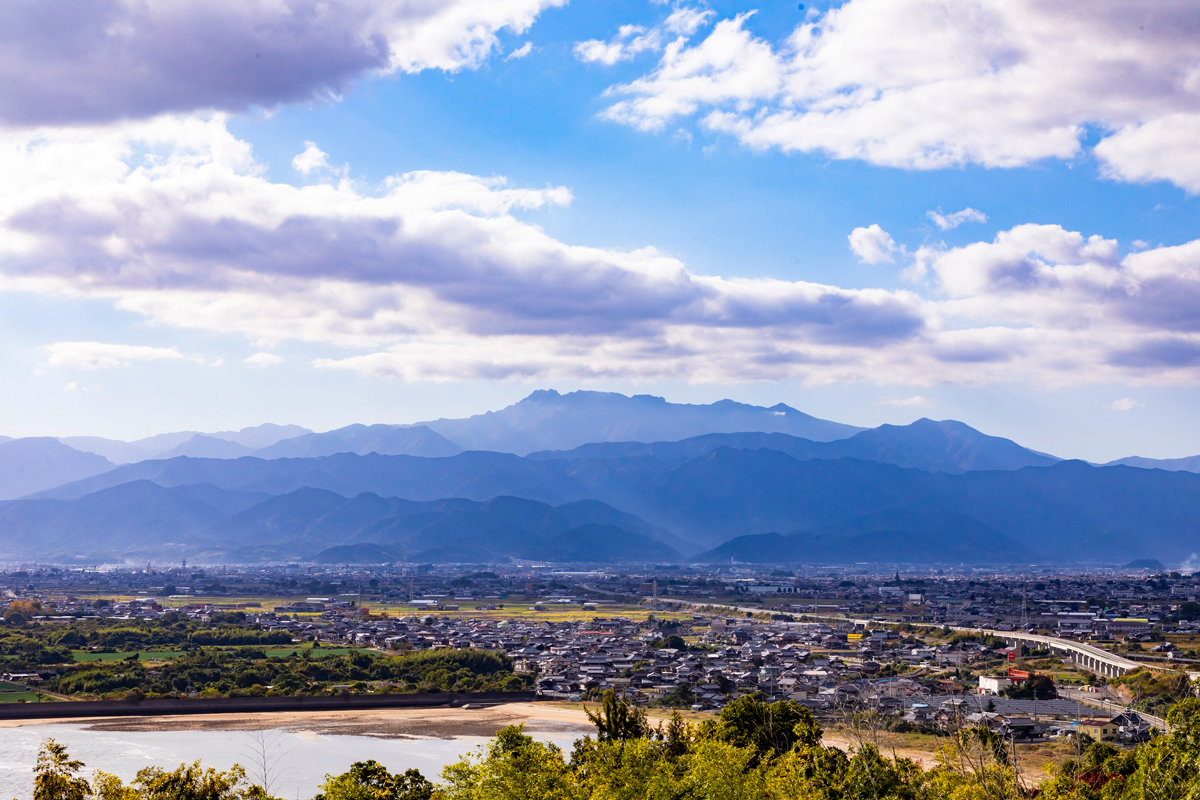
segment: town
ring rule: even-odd
[[[760,570],[737,565],[713,570],[680,568],[563,570],[544,565],[455,569],[414,566],[364,567],[191,568],[183,566],[99,569],[28,567],[0,573],[6,605],[0,648],[20,633],[181,619],[195,627],[187,641],[153,646],[136,637],[114,647],[111,638],[35,664],[10,645],[3,651],[9,665],[0,699],[61,701],[114,693],[64,693],[73,672],[123,669],[129,656],[151,667],[131,676],[140,695],[154,696],[155,678],[200,642],[261,643],[282,655],[480,651],[502,655],[512,688],[531,689],[545,700],[572,703],[596,699],[610,690],[633,704],[698,713],[716,712],[740,695],[794,701],[824,719],[846,724],[868,712],[888,730],[944,733],[973,724],[991,728],[1017,743],[1076,736],[1130,743],[1146,740],[1160,727],[1170,705],[1193,692],[1189,669],[1200,669],[1200,578],[1139,568],[1091,573],[986,574],[980,571]],[[233,695],[403,691],[394,680],[345,680],[331,672],[326,681],[257,683],[223,689]],[[259,639],[197,636],[215,623],[250,628]],[[212,688],[178,682],[167,687],[173,696],[212,696]],[[1072,645],[1105,661],[1081,663]]]

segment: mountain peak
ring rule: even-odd
[[[554,390],[539,390],[503,409],[463,419],[440,419],[423,424],[466,449],[487,450],[524,454],[548,450],[569,450],[588,443],[633,441],[646,442],[677,441],[710,433],[777,432],[817,441],[844,439],[863,429],[813,417],[781,403],[768,409],[727,399],[708,404],[674,403],[655,395],[633,395],[582,390],[561,394]]]

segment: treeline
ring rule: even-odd
[[[714,719],[692,725],[677,715],[656,729],[648,725],[644,712],[608,695],[598,713],[589,713],[597,733],[577,741],[569,757],[554,745],[537,742],[516,725],[502,730],[483,748],[446,767],[435,784],[416,770],[395,774],[373,761],[355,763],[345,774],[327,776],[315,800],[1019,800],[1183,800],[1195,797],[1200,786],[1200,703],[1189,698],[1171,711],[1172,731],[1127,752],[1099,742],[1054,769],[1040,789],[1027,784],[1007,742],[986,728],[968,728],[958,733],[939,753],[937,766],[927,769],[864,742],[845,751],[822,745],[822,731],[806,709],[786,701],[767,705],[748,697],[732,702]],[[267,770],[255,784],[240,767],[223,773],[205,769],[198,763],[169,772],[156,768],[144,769],[130,785],[100,771],[90,782],[79,775],[84,765],[71,760],[60,744],[46,742],[35,772],[35,800],[271,800],[272,777]]]
[[[33,622],[22,615],[10,616],[0,630],[0,655],[15,657],[18,666],[69,663],[73,661],[72,650],[92,650],[102,652],[129,652],[148,649],[186,649],[204,646],[230,646],[291,644],[293,635],[284,631],[265,631],[247,622],[244,612],[216,614],[209,623],[193,620],[180,613],[170,613],[150,620],[125,620],[105,619],[62,622]]]
[[[203,649],[148,667],[134,657],[117,662],[91,662],[75,665],[46,683],[46,689],[74,696],[111,699],[129,696],[149,697],[198,695],[202,697],[321,694],[342,691],[356,692],[523,691],[531,687],[530,679],[513,673],[511,660],[503,653],[470,649],[438,649],[399,655],[387,655],[365,651],[317,658],[308,649],[282,657],[268,657],[262,649],[239,648],[231,650]]]

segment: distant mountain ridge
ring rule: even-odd
[[[522,498],[498,496],[482,502],[456,498],[421,502],[366,493],[348,498],[326,490],[306,487],[283,495],[263,497],[248,493],[224,491],[210,485],[163,487],[148,481],[132,481],[69,501],[44,499],[0,503],[0,537],[15,544],[10,554],[54,554],[70,559],[167,555],[201,561],[329,560],[331,549],[365,546],[374,558],[389,553],[393,560],[484,562],[517,558],[574,562],[621,561],[679,561],[682,555],[670,545],[671,535],[619,510],[591,501],[554,506]],[[74,532],[84,527],[90,536],[79,538]],[[346,555],[363,555],[352,549]]]
[[[725,400],[705,405],[676,404],[654,396],[582,391],[561,394],[553,390],[538,390],[517,403],[500,410],[462,419],[441,419],[420,423],[468,450],[489,450],[523,455],[536,451],[569,449],[590,443],[616,441],[674,441],[705,434],[751,431],[785,433],[820,442],[848,437],[864,429],[813,417],[781,403],[767,408]]]
[[[102,456],[78,451],[50,437],[30,437],[0,442],[0,500],[13,499],[101,473],[111,469],[114,465]]]
[[[0,508],[0,548],[13,553],[142,553],[154,550],[200,557],[257,560],[395,556],[431,560],[590,560],[606,548],[612,560],[662,560],[703,554],[703,559],[822,563],[866,561],[963,563],[1063,562],[1120,563],[1149,558],[1175,563],[1200,550],[1200,475],[1186,470],[1191,460],[1123,459],[1128,465],[1098,467],[1055,458],[952,420],[928,420],[865,430],[817,419],[783,405],[766,408],[725,401],[707,405],[675,404],[650,396],[543,391],[495,413],[418,425],[352,425],[318,434],[296,426],[267,425],[216,434],[172,433],[120,446],[157,448],[162,457],[118,465],[50,438],[0,441]]]
[[[189,431],[165,433],[129,442],[90,436],[61,437],[59,441],[78,450],[102,455],[115,464],[133,463],[152,458],[169,458],[182,455],[197,457],[239,457],[289,438],[312,432],[300,426],[266,423],[236,431],[224,431],[208,434]],[[232,445],[224,448],[211,440],[225,441]]]
[[[1060,461],[1049,466],[953,473],[922,470],[851,458],[798,460],[778,450],[718,448],[695,458],[535,459],[475,450],[444,458],[342,454],[314,459],[172,459],[125,466],[40,495],[45,499],[70,500],[133,481],[147,480],[169,488],[206,482],[224,490],[281,495],[301,490],[322,490],[349,498],[365,493],[415,502],[439,502],[452,498],[483,502],[499,496],[511,496],[558,507],[579,501],[600,502],[672,534],[671,546],[685,555],[715,547],[735,537],[840,525],[881,514],[956,515],[971,522],[975,546],[996,554],[1056,562],[1123,563],[1135,558],[1183,559],[1200,549],[1200,474],[1119,467],[1096,468],[1079,461]],[[874,551],[887,552],[887,532],[869,527],[844,536],[846,561],[871,560]],[[902,542],[914,552],[937,552],[944,528],[895,529],[914,535]],[[237,536],[243,541],[275,529],[266,522],[247,526]],[[999,536],[989,545],[981,532],[987,528]]]
[[[383,455],[409,455],[427,457],[439,457],[455,455],[463,451],[461,447],[425,426],[364,425],[356,424],[323,433],[310,433],[287,439],[254,452],[255,456],[262,458],[301,458],[325,456],[348,452],[363,455],[374,452]]]
[[[1148,469],[1160,469],[1170,471],[1184,471],[1196,473],[1200,473],[1200,455],[1173,459],[1155,459],[1133,456],[1120,459],[1107,463],[1102,466],[1127,466]]]
[[[907,426],[886,425],[860,432],[848,438],[827,442],[817,442],[780,433],[715,433],[674,442],[620,442],[588,444],[568,451],[546,451],[531,453],[529,457],[538,460],[582,458],[625,458],[649,456],[664,459],[688,459],[704,455],[721,447],[776,450],[799,460],[842,458],[855,458],[922,470],[954,473],[994,469],[1010,470],[1030,466],[1048,466],[1060,460],[1025,448],[1010,440],[986,435],[958,421],[935,421],[923,418]]]
[[[848,555],[859,554],[860,560],[874,562],[928,564],[1010,564],[1029,559],[1031,552],[1029,548],[968,516],[950,513],[890,510],[786,535],[771,533],[737,537],[690,559],[700,563],[846,563]]]

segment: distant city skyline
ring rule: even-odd
[[[1200,205],[1200,82],[1199,8],[1187,3],[1042,4],[980,0],[948,8],[931,0],[865,0],[810,4],[525,0],[452,0],[436,5],[190,1],[160,8],[117,2],[70,15],[50,4],[20,6],[0,28],[0,59],[14,80],[0,86],[0,414],[0,434],[135,438],[182,429],[220,431],[275,421],[323,431],[353,423],[402,423],[495,411],[542,387],[656,394],[675,402],[785,403],[811,415],[864,427],[948,418],[1064,458],[1179,457],[1200,454]]]

